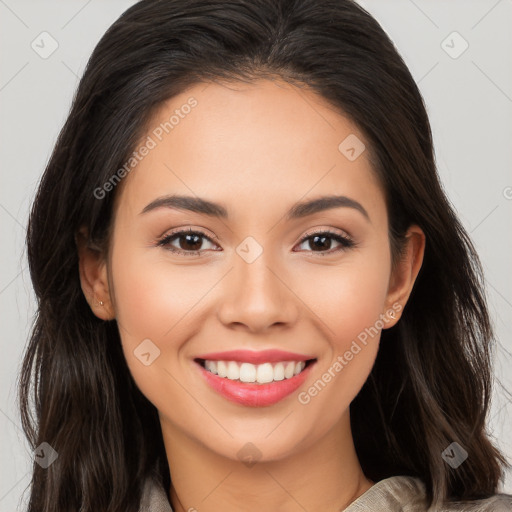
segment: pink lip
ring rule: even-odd
[[[197,356],[196,359],[199,359],[215,361],[227,361],[246,362],[254,364],[261,364],[267,362],[275,362],[296,361],[294,362],[306,361],[314,358],[314,356],[303,355],[295,353],[271,349],[269,350],[256,351],[240,350],[236,350],[221,352],[210,353]]]
[[[314,363],[309,365],[300,373],[292,378],[265,384],[243,383],[239,381],[235,381],[215,375],[204,368],[198,363],[197,366],[209,386],[230,401],[246,406],[253,407],[261,407],[273,405],[288,396],[300,387],[308,376]],[[226,353],[222,353],[224,358]]]

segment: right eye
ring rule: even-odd
[[[181,230],[172,232],[166,235],[158,241],[157,246],[163,247],[169,251],[187,256],[199,256],[202,250],[201,247],[203,244],[203,239],[207,239],[210,243],[214,243],[204,232],[191,230]],[[179,248],[172,244],[177,241]]]

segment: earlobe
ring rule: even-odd
[[[399,320],[411,293],[415,282],[422,265],[426,242],[426,238],[421,228],[416,225],[412,225],[409,229],[406,235],[406,246],[401,260],[399,261],[390,278],[390,283],[386,300],[386,310],[384,313],[388,319],[384,328],[389,328],[395,325]]]
[[[79,272],[82,290],[93,313],[99,318],[103,320],[110,320],[115,318],[115,313],[111,299],[108,281],[107,263],[103,253],[99,247],[89,243],[89,238],[86,228],[81,228],[75,237],[79,260]]]

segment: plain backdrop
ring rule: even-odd
[[[394,42],[409,67],[423,94],[432,124],[439,172],[447,194],[479,251],[485,271],[489,304],[499,342],[495,362],[497,379],[488,431],[512,460],[511,418],[512,406],[502,387],[512,391],[512,172],[512,4],[510,0],[447,1],[419,0],[364,0],[363,4],[378,20]],[[35,308],[24,248],[24,238],[29,208],[38,182],[68,111],[79,78],[94,47],[106,30],[124,10],[135,2],[127,0],[69,0],[63,1],[31,0],[0,0],[0,121],[1,160],[0,213],[0,295],[1,335],[0,452],[0,511],[24,510],[29,482],[32,454],[22,432],[16,402],[16,381]],[[512,472],[508,472],[504,489],[512,493]]]

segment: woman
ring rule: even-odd
[[[419,90],[387,35],[369,14],[350,0],[167,1],[145,0],[128,9],[110,28],[94,50],[41,183],[32,209],[27,236],[29,263],[40,309],[21,372],[21,411],[28,438],[47,463],[34,465],[29,511],[214,511],[219,510],[344,511],[510,510],[510,497],[496,494],[506,461],[484,432],[490,397],[492,335],[478,256],[442,190],[435,168],[430,127]],[[36,419],[30,417],[31,378],[34,372]]]

